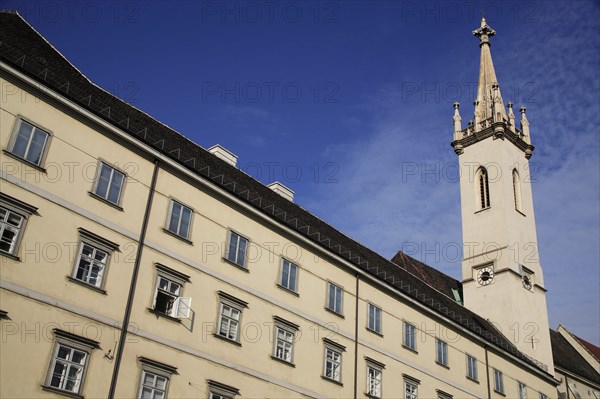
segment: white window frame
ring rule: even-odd
[[[466,356],[466,366],[467,372],[466,377],[474,381],[480,381],[478,380],[477,359],[473,356],[472,356],[468,354]]]
[[[382,320],[383,312],[381,308],[377,306],[372,303],[368,302],[367,305],[367,329],[372,332],[376,333],[380,335],[382,334]]]
[[[184,239],[190,241],[191,234],[194,217],[194,209],[184,204],[180,201],[171,198],[170,200],[169,209],[166,222],[165,230],[170,233],[176,236]],[[176,230],[175,231],[171,229],[171,221],[174,216],[173,211],[174,211],[175,203],[181,207],[180,213],[178,217]],[[184,213],[186,210],[189,211],[189,218],[188,222],[187,231],[182,235],[181,228]]]
[[[504,386],[503,373],[497,369],[493,369],[494,373],[494,390],[499,393],[504,394],[505,392]]]
[[[82,283],[86,286],[103,291],[106,282],[108,269],[113,252],[119,251],[119,245],[103,238],[93,233],[82,228],[79,228],[80,240],[77,254],[71,278],[77,282]],[[88,270],[88,278],[82,278],[78,277],[79,271],[81,267],[81,261],[83,256],[83,250],[85,246],[92,248],[92,255],[87,257],[90,263],[90,270]],[[96,284],[90,282],[91,269],[93,264],[102,264],[101,278],[96,279]],[[101,262],[94,257],[99,251],[106,255],[104,262]]]
[[[518,381],[518,399],[527,399],[527,387],[525,383]]]
[[[227,245],[225,249],[225,259],[230,262],[242,268],[247,269],[248,252],[250,241],[248,238],[235,231],[230,229],[228,233]],[[238,238],[235,247],[235,252],[232,252],[231,247],[233,240],[234,236]],[[243,251],[240,250],[242,241],[245,243]],[[243,259],[239,260],[242,255]],[[243,255],[240,253],[243,252]]]
[[[68,332],[57,329],[54,329],[54,344],[52,350],[52,354],[45,381],[44,388],[53,391],[64,392],[76,395],[81,395],[90,361],[92,350],[99,348],[98,342],[82,337],[77,336]],[[66,377],[72,369],[79,370],[79,375],[76,380],[75,384],[71,389],[67,389],[67,384],[70,378]],[[58,363],[62,364],[66,367],[61,374],[57,385],[53,385],[54,372]],[[73,360],[73,356],[76,352],[84,354],[83,360],[77,364]],[[68,358],[60,358],[59,354],[62,348],[70,352]]]
[[[287,259],[282,257],[281,260],[280,272],[279,281],[279,286],[289,291],[296,293],[298,292],[298,284],[299,266],[293,262],[292,262]],[[292,269],[294,272],[294,278],[293,283],[295,284],[291,288],[292,274]],[[285,281],[285,272],[286,266],[288,266],[287,275],[287,281]]]
[[[327,297],[326,308],[334,313],[339,315],[343,315],[343,297],[344,291],[342,287],[328,280],[327,289]],[[331,295],[333,289],[333,304],[331,301]]]
[[[379,365],[367,360],[367,369],[366,378],[367,376],[366,394],[368,397],[375,398],[382,398],[383,378],[382,380],[383,371],[383,367]]]
[[[207,380],[208,386],[208,399],[233,399],[239,394],[239,390],[237,388],[227,385],[221,383],[213,380]]]
[[[333,381],[338,383],[342,383],[343,359],[343,352],[345,351],[345,347],[342,346],[337,343],[326,338],[324,338],[324,348],[323,371],[323,377],[324,379]],[[328,376],[328,370],[331,370],[332,374]],[[332,354],[331,358],[327,357],[330,352]],[[337,364],[337,379],[335,373],[336,369]],[[331,367],[327,366],[331,363]]]
[[[93,187],[92,192],[94,196],[100,199],[116,206],[120,207],[122,202],[123,194],[127,178],[127,174],[125,172],[105,161],[99,160],[98,165]],[[122,176],[118,194],[116,201],[109,199],[114,178],[116,174],[120,175]],[[100,181],[104,167],[110,170],[110,173],[107,184],[106,191],[103,195],[98,192]]]
[[[436,338],[436,362],[441,365],[448,367],[448,344],[444,341],[443,341],[438,338]]]
[[[403,346],[408,349],[417,352],[417,329],[415,325],[407,321],[403,321]]]
[[[214,335],[229,341],[239,343],[240,341],[240,335],[242,323],[243,309],[247,307],[247,303],[232,296],[222,291],[218,291],[219,299],[218,310],[217,329]],[[222,331],[225,322],[227,324],[224,331]],[[234,316],[234,312],[237,313],[237,320]],[[228,309],[230,314],[226,314]],[[236,326],[232,329],[232,325]],[[230,333],[234,330],[234,334]]]
[[[10,231],[15,234],[10,241],[9,247],[8,251],[0,250],[0,254],[17,257],[27,223],[32,214],[37,214],[37,208],[27,204],[15,198],[0,192],[0,207],[6,211],[5,215],[0,222],[0,240],[4,235],[4,231]],[[10,214],[12,214],[20,218],[19,222],[19,226],[15,226],[7,222]]]
[[[22,160],[29,164],[43,169],[51,140],[52,134],[49,130],[41,127],[29,120],[20,116],[18,116],[15,122],[9,143],[7,152],[21,160]],[[46,134],[38,162],[37,163],[27,159],[34,135],[38,131]],[[14,152],[18,134],[23,123],[32,126],[31,135],[28,140],[24,154],[20,155]]]
[[[274,318],[274,340],[273,353],[272,357],[276,359],[290,364],[294,364],[294,353],[296,337],[296,333],[299,329],[299,326],[295,324],[276,316]],[[280,333],[284,335],[280,339]],[[284,356],[287,352],[288,357]]]
[[[186,282],[189,282],[189,277],[181,273],[175,271],[160,264],[156,264],[157,273],[153,300],[151,309],[157,314],[177,319],[189,319],[191,316],[191,308],[192,298],[182,296],[184,288]],[[164,311],[157,309],[157,301],[159,293],[165,296],[174,298],[169,307],[167,307]],[[175,293],[168,289],[166,290],[160,287],[161,280],[164,280],[168,283],[166,287],[171,287],[173,284],[179,286],[179,292]]]
[[[167,399],[170,382],[173,374],[178,374],[175,367],[169,366],[165,364],[142,357],[139,358],[141,370],[137,398],[142,399],[143,397],[144,388],[147,388],[151,390],[153,395],[156,391],[164,393],[161,399]],[[159,378],[165,379],[165,385],[163,389],[159,388],[154,385],[144,385],[146,375],[150,375],[154,376],[154,383]],[[151,396],[154,399],[154,395]]]
[[[418,385],[417,383],[413,381],[408,379],[404,379],[404,399],[418,399]]]

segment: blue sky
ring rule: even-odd
[[[598,1],[549,1],[342,1],[320,2],[289,1],[111,2],[3,2],[3,8],[15,8],[46,38],[93,81],[207,148],[218,142],[239,156],[239,167],[263,182],[281,181],[295,191],[297,203],[359,241],[389,258],[399,249],[460,279],[461,222],[459,188],[456,174],[457,158],[452,149],[452,103],[459,100],[464,124],[471,117],[479,63],[479,43],[470,32],[478,26],[482,11],[497,34],[492,40],[492,54],[504,100],[527,105],[535,153],[531,161],[536,172],[533,187],[541,264],[544,270],[551,327],[562,324],[581,337],[600,344],[600,144],[600,7]]]

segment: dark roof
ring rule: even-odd
[[[600,362],[600,347],[597,346],[573,334],[571,334],[574,338],[578,340],[581,344],[583,346],[589,351],[596,360],[596,361]]]
[[[432,267],[425,264],[407,255],[401,251],[398,251],[396,255],[392,258],[392,262],[399,266],[437,290],[454,300],[456,299],[455,293],[459,295],[461,302],[463,297],[462,290],[462,286],[461,282]]]
[[[172,129],[93,84],[27,23],[17,12],[0,12],[0,59],[25,74],[100,117],[219,187],[267,215],[280,224],[294,230],[333,254],[340,256],[386,284],[393,291],[400,292],[416,300],[440,315],[457,323],[466,329],[528,363],[539,368],[535,362],[517,350],[513,344],[493,327],[490,323],[393,263],[348,237],[297,205],[283,198],[261,183],[215,156]]]
[[[554,330],[550,329],[550,333],[553,359],[555,365],[587,379],[588,380],[600,384],[600,375],[581,355],[560,333]]]

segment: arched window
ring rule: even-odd
[[[516,169],[513,169],[512,175],[513,187],[514,198],[515,208],[517,211],[522,212],[522,204],[521,191],[519,175]]]
[[[478,191],[479,195],[478,198],[479,202],[478,206],[483,209],[490,207],[489,183],[487,170],[482,167],[478,170],[477,177]]]

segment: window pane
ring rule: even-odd
[[[21,120],[21,124],[19,130],[16,137],[12,152],[17,155],[24,158],[26,152],[27,146],[31,138],[33,127],[29,124]]]
[[[282,270],[281,285],[287,288],[291,288],[289,286],[289,262],[288,262],[284,260],[283,263]]]
[[[296,291],[296,283],[297,267],[296,265],[290,264],[289,280],[289,284],[288,288],[293,291]]]
[[[172,202],[172,206],[171,217],[169,225],[169,231],[176,233],[178,233],[179,219],[180,221],[181,214],[181,210],[182,206],[178,203],[176,202]]]
[[[23,217],[13,212],[9,212],[8,216],[7,223],[16,227],[20,227]]]
[[[179,235],[186,238],[188,237],[189,227],[191,216],[191,211],[189,208],[183,207],[181,221],[179,231]]]
[[[112,179],[107,199],[112,202],[116,204],[118,203],[124,176],[123,174],[113,169]]]
[[[46,133],[36,130],[31,141],[29,149],[25,159],[37,165],[40,163],[43,150],[46,139]]]
[[[111,170],[110,168],[103,164],[101,164],[100,174],[99,175],[96,189],[95,194],[103,198],[107,198],[107,193],[110,180]]]

